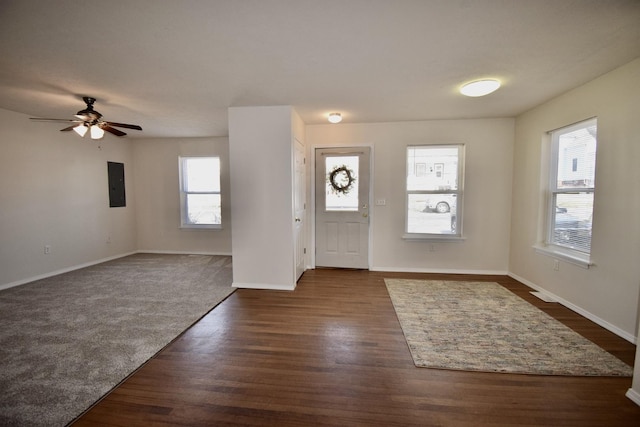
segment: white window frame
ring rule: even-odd
[[[457,189],[435,190],[409,190],[407,180],[410,173],[408,169],[405,174],[405,222],[403,238],[409,240],[454,241],[459,241],[463,240],[463,213],[464,181],[465,159],[465,144],[460,143],[454,144],[439,144],[411,145],[406,147],[405,156],[405,163],[407,170],[409,167],[409,150],[415,148],[435,149],[456,147],[458,151],[457,184]],[[408,231],[409,221],[409,199],[412,194],[456,194],[455,227],[455,231],[450,233],[417,233]]]
[[[595,203],[595,190],[596,188],[595,179],[592,181],[590,186],[573,189],[569,188],[558,188],[557,184],[559,155],[559,144],[560,136],[574,131],[595,125],[597,129],[597,117],[587,119],[549,132],[550,136],[550,150],[549,175],[547,188],[546,215],[543,244],[535,246],[536,252],[569,262],[584,268],[588,268],[594,264],[591,258],[591,250],[587,251],[579,248],[567,246],[554,242],[553,235],[557,208],[556,204],[557,196],[561,194],[585,193],[592,194]],[[593,221],[590,229],[592,235],[593,229]],[[591,214],[593,214],[593,205],[592,210]]]
[[[222,204],[221,187],[221,182],[218,191],[188,191],[185,179],[186,179],[184,172],[186,166],[184,165],[191,159],[201,159],[205,158],[212,159],[217,159],[220,164],[220,156],[179,156],[179,178],[180,204],[181,228],[200,229],[222,229],[222,218],[220,213],[220,223],[194,223],[189,220],[188,213],[188,194],[203,194],[220,195]]]

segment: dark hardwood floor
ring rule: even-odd
[[[640,426],[640,408],[625,397],[632,378],[566,377],[461,372],[415,367],[383,281],[384,277],[426,278],[496,281],[632,365],[636,347],[558,304],[545,303],[529,294],[529,288],[506,276],[474,276],[386,273],[362,271],[319,269],[307,271],[294,291],[238,290],[77,420],[74,426],[266,426]]]

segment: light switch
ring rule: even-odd
[[[386,204],[386,199],[377,199],[376,201],[376,205],[379,206],[385,206]]]

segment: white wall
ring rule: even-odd
[[[58,132],[65,125],[57,123],[31,122],[26,115],[0,109],[0,288],[21,283],[65,269],[135,251],[136,247],[135,226],[135,200],[133,188],[133,161],[131,141],[107,135],[101,141],[93,141],[89,137],[81,138],[73,132]],[[125,164],[125,185],[127,207],[109,208],[108,191],[107,160]],[[51,254],[44,255],[44,245],[51,245]]]
[[[373,147],[373,199],[386,198],[387,206],[372,206],[372,270],[479,272],[510,274],[533,286],[546,290],[625,338],[633,341],[638,333],[638,298],[640,290],[640,223],[636,218],[640,207],[640,167],[640,126],[636,117],[640,107],[640,58],[514,119],[458,120],[367,124],[314,125],[306,127],[309,167],[313,164],[312,147],[367,145]],[[39,276],[138,250],[221,253],[231,253],[230,225],[224,220],[223,231],[179,230],[177,156],[181,154],[228,154],[229,146],[227,138],[130,140],[109,135],[99,142],[58,131],[58,124],[30,122],[26,115],[0,109],[0,288]],[[593,245],[595,266],[587,270],[561,261],[560,271],[553,271],[553,259],[534,252],[532,246],[540,240],[544,209],[543,141],[546,131],[593,116],[598,116],[599,138]],[[406,145],[440,143],[466,143],[466,175],[463,243],[428,243],[403,240],[405,151]],[[254,209],[282,202],[291,203],[290,180],[264,158],[291,158],[283,147],[260,143],[272,139],[252,130],[256,153],[251,162],[238,162],[243,178],[258,185],[253,195],[239,194],[238,209]],[[108,208],[106,161],[124,162],[128,207]],[[264,228],[284,226],[275,219],[262,218]],[[291,133],[291,118],[282,123],[282,135]],[[274,245],[266,245],[258,250],[270,256]],[[228,170],[223,175],[223,192],[228,192]],[[52,254],[44,255],[43,245],[52,245]],[[228,204],[222,216],[231,219]]]
[[[293,224],[293,147],[294,129],[301,127],[295,124],[297,116],[291,106],[274,106],[270,107],[234,107],[229,109],[229,129],[233,226],[232,242],[234,286],[256,288],[291,289],[295,288],[295,266]]]
[[[626,396],[638,405],[640,405],[640,351],[636,350],[633,379],[632,383],[632,387],[627,391]],[[640,329],[640,319],[637,327]]]
[[[210,138],[181,138],[137,139],[132,142],[135,167],[135,192],[137,207],[136,223],[138,250],[145,252],[177,252],[231,255],[231,222],[229,168],[229,146],[227,137]],[[178,156],[220,156],[221,165],[222,229],[196,229],[180,228],[180,209]]]
[[[640,224],[638,213],[640,209],[640,125],[638,113],[640,109],[640,58],[624,66],[548,102],[518,117],[516,121],[516,134],[510,263],[509,268],[513,275],[529,284],[543,289],[556,296],[573,308],[631,341],[637,336],[638,295],[640,290]],[[592,246],[592,258],[596,265],[588,269],[560,261],[560,271],[553,271],[553,258],[535,253],[532,246],[541,240],[544,221],[544,184],[547,178],[545,164],[549,153],[544,148],[547,139],[546,132],[594,116],[598,118],[598,139]]]
[[[100,141],[82,138],[71,132],[59,132],[63,124],[30,122],[28,116],[0,109],[0,289],[42,277],[137,251],[231,254],[231,224],[228,158],[228,138],[144,139],[117,138],[108,134]],[[223,230],[196,230],[180,229],[180,215],[178,185],[178,159],[179,155],[215,155],[221,157],[221,179],[223,203]],[[108,193],[107,160],[124,163],[127,206],[122,208],[109,208]],[[51,254],[44,255],[44,245],[51,245]]]
[[[514,119],[487,119],[483,120],[455,120],[362,124],[313,125],[306,128],[309,164],[313,164],[313,148],[318,147],[367,145],[372,147],[373,163],[372,176],[373,196],[371,205],[371,270],[498,273],[506,274],[508,267],[509,221],[510,216],[514,123]],[[406,146],[411,145],[464,143],[466,147],[466,165],[463,242],[428,242],[403,240],[405,217]],[[375,199],[386,199],[386,206],[375,206]]]

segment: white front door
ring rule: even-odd
[[[316,266],[325,267],[355,268],[368,269],[369,221],[369,187],[370,153],[369,147],[341,148],[316,149],[315,155],[316,233]]]

